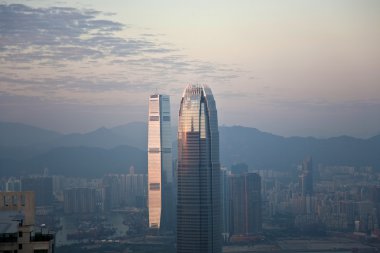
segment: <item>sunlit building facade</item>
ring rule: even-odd
[[[219,139],[217,113],[216,107],[213,95],[211,91],[207,86],[189,85],[185,90],[182,97],[179,114],[178,139],[178,162],[177,195],[177,253],[193,252],[208,253],[221,253],[221,228],[220,205],[220,173],[219,150]]]
[[[156,229],[172,230],[174,223],[173,176],[171,146],[172,148],[171,135],[170,104],[170,99],[168,95],[152,94],[149,99],[149,113],[148,136],[148,198],[149,220],[149,228]]]

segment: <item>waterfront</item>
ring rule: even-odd
[[[59,217],[59,230],[56,234],[56,243],[57,247],[74,244],[80,242],[84,243],[96,240],[119,240],[127,235],[130,227],[126,224],[127,214],[118,212],[114,212],[110,215],[78,216],[66,215]]]

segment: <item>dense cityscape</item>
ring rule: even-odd
[[[50,174],[48,167],[41,170],[42,174],[3,177],[0,184],[2,228],[0,247],[4,253],[33,248],[35,252],[52,252],[55,248],[57,252],[119,252],[123,251],[144,252],[191,252],[194,248],[198,252],[220,252],[223,244],[223,252],[326,252],[377,252],[380,245],[379,235],[380,205],[380,172],[371,166],[364,167],[315,164],[311,155],[300,159],[300,163],[286,171],[252,168],[243,162],[233,164],[229,167],[219,165],[219,153],[216,109],[211,91],[207,86],[189,85],[185,90],[181,104],[178,137],[178,159],[172,157],[172,150],[170,110],[170,97],[154,93],[149,99],[148,150],[148,174],[139,172],[132,166],[125,169],[126,173],[106,174],[102,177],[71,177]],[[29,240],[19,239],[26,233],[30,233]],[[203,148],[199,145],[210,145]]]
[[[314,194],[307,196],[302,195],[302,177],[301,170],[295,168],[293,172],[282,172],[269,170],[244,173],[248,168],[244,163],[230,169],[222,167],[222,182],[223,218],[223,236],[226,249],[234,247],[230,245],[248,245],[259,252],[285,249],[290,250],[287,240],[299,239],[296,250],[302,250],[311,240],[315,241],[313,245],[308,245],[309,249],[320,250],[340,247],[349,252],[354,248],[365,249],[378,246],[379,195],[380,189],[378,185],[380,174],[369,167],[358,168],[347,166],[318,166],[314,174]],[[14,178],[2,179],[1,191],[34,191],[36,195],[36,224],[45,224],[43,231],[54,231],[57,250],[79,243],[86,249],[90,245],[100,247],[111,247],[112,244],[117,245],[144,245],[147,241],[154,245],[163,244],[150,235],[148,229],[148,216],[146,207],[147,191],[147,176],[142,174],[133,174],[133,167],[128,174],[111,174],[98,179],[72,178],[44,175],[19,179]],[[228,214],[229,208],[226,204],[231,195],[227,195],[229,190],[241,193],[240,199],[244,196],[242,190],[233,189],[234,185],[240,188],[245,187],[238,180],[242,181],[246,176],[251,176],[251,180],[247,182],[257,187],[257,179],[261,180],[261,204],[256,203],[260,200],[253,190],[247,198],[251,200],[249,212],[251,223],[244,219],[247,215],[241,210],[249,203],[239,202],[241,213],[234,216]],[[170,249],[173,242],[172,234],[167,233],[164,241]],[[272,243],[278,239],[280,243]],[[373,252],[368,250],[359,252]],[[235,230],[229,229],[232,225]],[[231,184],[227,189],[226,184]],[[239,207],[235,204],[234,209]]]
[[[206,1],[150,0],[2,0],[0,4],[0,253],[380,253],[380,0],[303,1],[299,0],[210,0]]]

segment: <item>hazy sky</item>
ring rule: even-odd
[[[380,133],[380,1],[376,0],[285,0],[237,1],[121,0],[29,1],[0,1],[0,120],[26,123],[63,132],[89,131],[102,126],[113,126],[135,121],[145,121],[147,117],[147,97],[155,91],[171,95],[173,119],[177,120],[180,97],[187,83],[206,83],[213,89],[217,105],[220,124],[250,126],[281,135],[307,135],[323,137],[346,134],[361,137],[368,137]]]

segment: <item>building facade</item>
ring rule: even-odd
[[[0,192],[0,252],[34,253],[39,252],[50,253],[54,252],[54,235],[48,232],[44,231],[42,227],[35,227],[35,196],[34,192]]]
[[[231,172],[225,168],[221,168],[221,182],[220,180],[221,186],[221,206],[222,230],[223,241],[226,242],[229,240],[230,230],[230,204],[229,183],[229,179],[231,175]]]
[[[70,189],[66,189],[64,192],[64,212],[67,214],[91,213],[92,213],[96,211],[96,189],[92,188],[72,188]]]
[[[19,179],[13,178],[9,178],[6,183],[5,187],[5,191],[21,191],[21,180]]]
[[[244,174],[231,175],[229,179],[230,207],[230,231],[231,235],[253,235],[261,232],[262,228],[261,199],[261,177],[256,173],[242,173]]]
[[[189,85],[185,90],[182,97],[179,114],[178,139],[177,204],[177,253],[193,252],[208,253],[221,253],[221,243],[220,188],[219,136],[218,128],[217,111],[213,95],[211,91],[207,86]]]
[[[303,160],[301,169],[300,180],[301,195],[304,197],[313,195],[313,179],[312,158],[309,156]]]
[[[133,168],[130,168],[129,174],[109,174],[104,176],[102,180],[103,181],[104,191],[103,201],[105,210],[110,210],[119,208],[124,207],[133,207],[146,208],[147,196],[147,174],[136,174]]]
[[[174,211],[173,194],[173,180],[172,157],[171,127],[170,112],[170,99],[168,95],[154,94],[149,97],[149,113],[148,136],[148,198],[149,220],[149,229],[156,229],[173,230],[174,226],[174,222],[173,215]]]

